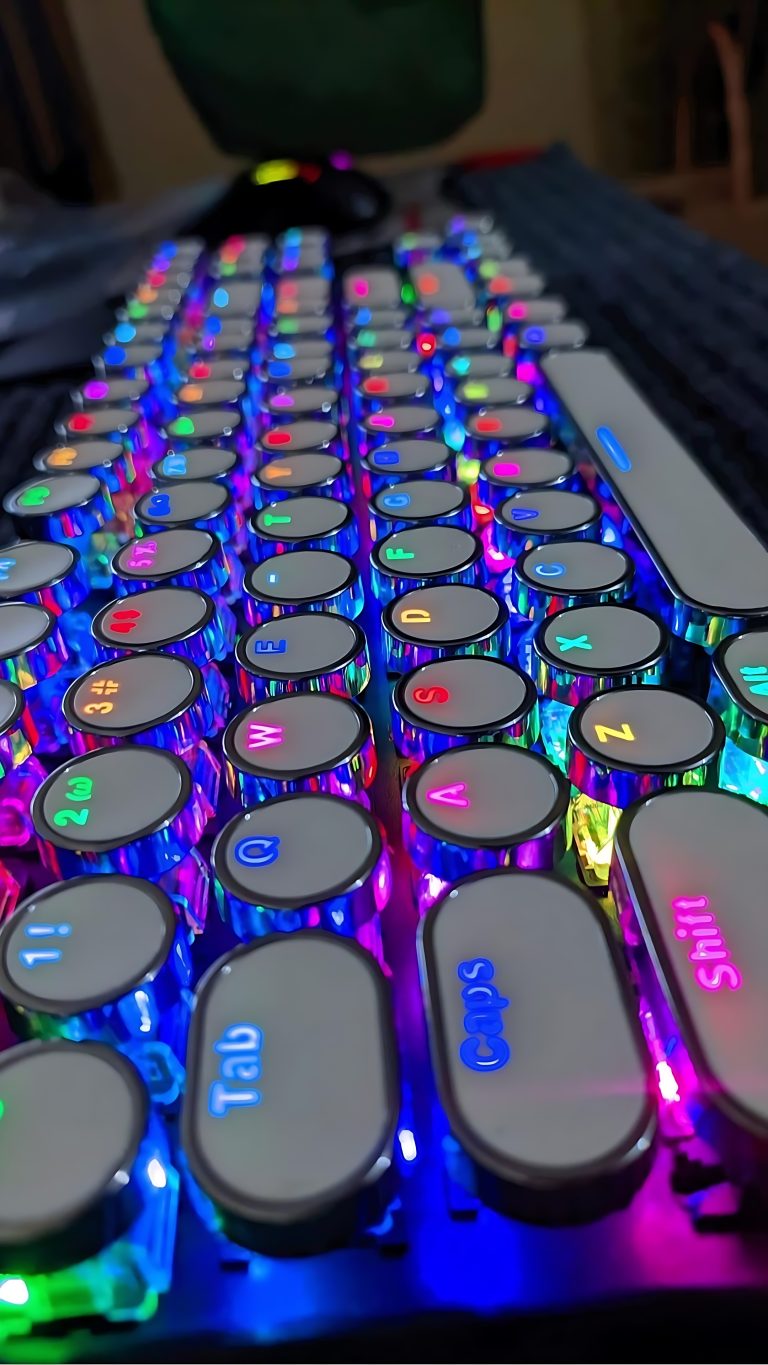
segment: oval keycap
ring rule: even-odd
[[[549,428],[548,418],[532,407],[521,406],[517,407],[503,407],[472,415],[467,419],[468,444],[470,448],[466,453],[470,453],[482,459],[496,448],[542,437]]]
[[[373,589],[380,602],[390,602],[394,596],[418,585],[438,582],[471,584],[478,576],[478,567],[482,558],[482,544],[473,534],[460,528],[448,526],[422,526],[392,533],[374,545],[371,555],[371,580]]]
[[[401,672],[450,654],[504,655],[507,648],[509,615],[504,603],[484,588],[455,584],[413,589],[385,606],[381,619],[388,668],[394,672]]]
[[[480,380],[490,380],[498,378],[505,378],[511,374],[513,362],[511,358],[500,353],[475,352],[477,353],[463,353],[451,356],[446,365],[446,371],[452,379],[463,379],[469,375]]]
[[[322,420],[335,416],[339,397],[337,390],[323,385],[316,384],[303,386],[294,385],[290,391],[282,390],[267,397],[265,405],[266,412],[278,419],[288,417],[315,417]]]
[[[142,377],[137,378],[119,378],[108,381],[100,378],[91,379],[84,384],[81,389],[72,393],[71,397],[76,406],[89,410],[107,405],[123,408],[138,407],[148,388],[147,380]]]
[[[115,652],[137,652],[161,649],[186,656],[201,667],[215,659],[222,659],[229,653],[234,640],[234,619],[228,608],[195,589],[178,587],[159,587],[132,594],[129,599],[115,599],[100,610],[93,619],[92,632],[95,640],[108,657],[113,657]]]
[[[576,319],[571,319],[544,325],[540,323],[525,325],[518,334],[521,351],[543,352],[555,349],[560,350],[580,349],[587,342],[589,333],[584,323]]]
[[[44,473],[86,473],[119,462],[124,458],[119,446],[112,441],[96,439],[49,447],[39,452],[34,459],[35,468]]]
[[[562,489],[575,480],[575,469],[572,459],[563,451],[545,448],[518,448],[510,447],[482,462],[478,477],[478,495],[487,506],[496,507],[518,489]]]
[[[71,439],[94,438],[105,436],[119,444],[125,439],[132,445],[138,445],[137,428],[141,421],[139,413],[121,408],[101,408],[87,412],[75,412],[55,424],[55,431],[67,441]]]
[[[587,603],[619,602],[629,595],[634,581],[634,563],[626,553],[604,544],[582,540],[552,541],[531,549],[517,557],[512,584],[512,603],[517,612],[534,622],[567,608]]]
[[[39,1272],[78,1264],[120,1237],[141,1210],[138,1170],[148,1120],[148,1096],[134,1066],[112,1049],[95,1043],[31,1042],[7,1050],[0,1060],[0,1091],[3,1101],[3,1139],[0,1149],[0,1257],[18,1272]]]
[[[363,305],[370,308],[398,308],[401,300],[399,274],[390,267],[374,266],[367,266],[363,269],[359,268],[347,270],[343,277],[343,295],[345,304],[352,309]]]
[[[139,498],[135,506],[134,515],[139,525],[152,529],[191,526],[196,526],[209,531],[225,542],[234,538],[242,524],[230,490],[222,483],[200,481],[180,481],[174,484],[165,484]]]
[[[221,543],[207,530],[191,527],[166,530],[130,541],[117,552],[111,562],[117,590],[125,593],[138,591],[156,583],[195,588],[208,593],[215,593],[226,584],[230,576],[229,565],[223,554]]]
[[[237,467],[238,461],[236,454],[232,451],[217,447],[198,446],[185,451],[170,451],[152,466],[152,477],[161,482],[174,483],[184,481],[203,481],[219,479],[229,474]]]
[[[350,484],[342,462],[337,456],[319,452],[302,452],[300,459],[293,457],[276,458],[261,466],[252,477],[253,505],[263,509],[268,503],[281,498],[291,498],[298,493],[308,493],[339,498],[349,498]]]
[[[265,622],[238,638],[235,651],[240,694],[247,702],[297,692],[330,692],[353,697],[364,689],[371,677],[365,636],[357,623],[331,612],[297,613]]]
[[[269,358],[264,370],[264,377],[269,385],[276,386],[319,383],[324,386],[329,380],[333,372],[333,364],[327,344],[324,340],[311,343],[323,348],[319,356],[299,355],[295,358]],[[310,343],[296,340],[292,344],[296,346]]]
[[[182,1143],[192,1174],[214,1206],[228,1237],[264,1252],[310,1252],[336,1243],[359,1222],[367,1222],[365,1201],[389,1166],[398,1108],[397,1063],[387,986],[373,958],[353,944],[319,932],[279,937],[231,953],[214,964],[198,988],[188,1054],[188,1079],[182,1119]],[[304,1118],[297,1123],[297,1102]]]
[[[53,885],[27,899],[6,923],[0,936],[0,990],[21,1031],[51,1036],[62,1021],[69,1021],[63,1034],[78,1042],[78,1034],[106,1041],[124,1042],[147,1033],[157,1035],[159,1025],[158,988],[171,987],[175,971],[169,960],[177,933],[177,922],[171,902],[161,890],[146,880],[117,876],[77,878]],[[126,1001],[121,1010],[101,1011],[145,986],[145,1011]],[[159,998],[170,1009],[171,991]],[[99,1012],[87,1022],[77,1017]],[[151,995],[155,1011],[149,1009]]]
[[[629,809],[619,820],[610,883],[620,909],[658,1041],[660,1065],[664,1065],[668,1089],[679,1099],[699,1133],[716,1148],[731,1178],[765,1188],[768,1175],[768,1067],[763,1043],[768,1025],[768,961],[764,904],[768,861],[768,817],[761,807],[739,796],[682,789],[653,796]]]
[[[243,604],[246,617],[251,625],[256,625],[277,615],[288,614],[299,610],[318,611],[334,611],[353,618],[360,613],[363,603],[363,590],[356,567],[346,556],[327,550],[296,550],[264,559],[246,574],[244,584],[245,593]]]
[[[213,409],[195,409],[193,415],[185,414],[173,419],[162,434],[174,448],[183,448],[186,444],[198,443],[227,444],[232,441],[233,434],[241,424],[241,416],[236,410],[224,411]]]
[[[205,358],[193,357],[186,367],[186,379],[190,381],[195,380],[242,380],[245,376],[247,368],[243,361],[234,357],[215,360]]]
[[[595,692],[634,683],[654,684],[661,681],[667,664],[669,635],[662,623],[650,614],[637,608],[608,603],[598,605],[569,608],[546,618],[539,627],[534,638],[539,690],[548,697],[572,705]]]
[[[200,837],[205,820],[187,765],[173,753],[148,747],[129,746],[106,748],[69,761],[53,771],[35,793],[31,813],[36,832],[43,843],[46,861],[58,877],[91,871],[120,872],[130,875],[152,876],[172,868]]]
[[[98,666],[74,681],[63,698],[62,710],[72,733],[72,748],[80,753],[106,742],[135,737],[142,743],[180,752],[217,728],[207,687],[213,688],[217,676],[207,669],[205,686],[200,670],[189,660],[175,654],[132,654]],[[215,698],[226,704],[225,696]]]
[[[361,425],[367,439],[378,438],[384,442],[394,441],[401,437],[413,437],[414,433],[420,433],[425,436],[433,436],[437,431],[441,422],[438,413],[432,408],[423,404],[413,403],[411,404],[394,404],[381,411],[371,413],[363,418]]]
[[[109,493],[97,477],[90,473],[60,474],[29,480],[7,493],[3,500],[3,506],[12,518],[19,534],[24,537],[35,534],[44,539],[52,539],[67,542],[98,530],[113,517],[113,509]]]
[[[539,755],[514,746],[476,743],[446,751],[428,760],[409,775],[403,791],[405,845],[418,868],[448,882],[483,868],[509,865],[531,868],[551,868],[562,856],[567,845],[566,820],[570,790],[559,771]]]
[[[275,426],[264,433],[261,439],[261,446],[268,459],[277,454],[283,455],[289,452],[308,450],[324,450],[338,441],[338,428],[335,422],[311,419],[300,419],[288,425]]]
[[[0,600],[19,599],[38,603],[56,615],[80,604],[88,594],[89,588],[85,567],[76,549],[63,543],[46,541],[20,541],[0,548]]]
[[[421,477],[448,478],[452,454],[448,447],[437,441],[410,439],[391,444],[384,444],[370,451],[362,461],[363,468],[372,476],[371,483],[374,490],[406,478]]]
[[[249,525],[249,545],[255,561],[274,554],[277,546],[336,550],[347,555],[355,553],[359,545],[359,534],[352,510],[346,503],[332,497],[299,496],[291,499],[268,503],[251,517]]]
[[[535,689],[530,678],[511,665],[494,659],[469,656],[459,656],[428,664],[399,679],[392,694],[393,740],[398,751],[406,757],[422,759],[447,748],[482,738],[531,746],[538,737],[538,705]]]
[[[395,485],[387,485],[380,489],[369,503],[369,508],[377,535],[382,536],[394,530],[401,530],[427,523],[469,528],[471,513],[468,490],[460,485],[436,479],[411,479]]]
[[[572,784],[594,799],[623,809],[633,801],[658,789],[682,785],[690,787],[717,786],[719,761],[725,738],[723,725],[716,713],[702,702],[664,688],[641,685],[617,688],[588,698],[571,713],[568,723],[568,747],[567,770]]]
[[[561,538],[570,538],[597,541],[600,534],[601,510],[597,502],[588,494],[548,489],[537,491],[516,493],[499,504],[495,510],[494,538],[499,550],[513,559],[526,550]]]
[[[376,913],[379,876],[376,869],[382,854],[381,837],[375,819],[359,804],[327,793],[298,794],[276,797],[232,818],[217,837],[211,855],[222,913],[238,937],[245,939],[263,936],[274,928],[293,929],[319,923],[333,932],[350,935]]]
[[[235,716],[228,725],[222,740],[223,752],[228,765],[228,779],[233,795],[239,788],[244,804],[248,805],[291,791],[327,791],[342,796],[355,797],[372,782],[376,769],[371,724],[366,713],[352,702],[326,692],[298,694],[264,701]]]
[[[397,373],[412,372],[418,371],[422,358],[416,350],[377,350],[375,351],[361,351],[356,358],[356,364],[358,369],[363,375],[377,373],[392,375]]]
[[[497,377],[480,380],[474,378],[465,380],[456,387],[456,399],[468,411],[474,411],[488,407],[516,406],[530,401],[532,394],[531,387],[512,378]]]
[[[620,949],[605,915],[586,893],[556,877],[505,872],[473,877],[456,888],[429,911],[421,927],[419,948],[432,1054],[442,1104],[464,1157],[456,1171],[486,1203],[518,1218],[555,1224],[591,1220],[626,1205],[649,1171],[656,1128],[649,1064],[637,1015],[637,1005]]]
[[[358,397],[367,405],[376,405],[387,406],[409,400],[421,400],[431,391],[431,385],[428,377],[422,374],[405,372],[391,375],[372,375],[363,379],[358,388]]]

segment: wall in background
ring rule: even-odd
[[[564,137],[582,157],[593,164],[599,160],[598,130],[582,4],[568,0],[485,0],[487,87],[485,108],[447,143],[414,154],[371,158],[372,169],[396,170],[494,149],[540,146]],[[152,30],[141,0],[63,0],[113,165],[120,197],[141,197],[212,174],[229,174],[240,162],[218,151],[181,93]]]

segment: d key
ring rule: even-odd
[[[398,1108],[396,1053],[385,981],[374,960],[357,946],[320,932],[304,932],[290,937],[272,936],[258,946],[238,949],[216,962],[198,989],[188,1056],[188,1080],[182,1120],[182,1139],[191,1173],[212,1203],[228,1237],[268,1254],[317,1251],[337,1242],[367,1216],[362,1201],[389,1167]]]

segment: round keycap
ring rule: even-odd
[[[176,931],[176,920],[171,903],[161,890],[145,880],[118,876],[76,878],[50,887],[25,901],[6,924],[0,939],[0,990],[13,1007],[26,1013],[63,1017],[84,1013],[116,1000],[155,977],[167,959]]]
[[[324,385],[332,372],[333,367],[327,343],[318,341],[311,343],[324,349],[318,358],[308,356],[291,359],[270,359],[265,366],[265,378],[270,385],[290,385],[318,383]],[[294,345],[305,344],[297,340],[292,343]]]
[[[226,824],[214,843],[211,859],[215,875],[225,894],[223,908],[238,935],[249,937],[272,926],[263,921],[263,910],[298,911],[339,901],[337,927],[366,921],[374,911],[370,888],[363,885],[370,877],[382,852],[381,838],[374,818],[356,802],[323,793],[281,796],[242,813]],[[241,907],[255,909],[256,914],[240,921]]]
[[[323,548],[321,542],[328,541],[327,548],[337,548],[348,553],[355,550],[358,542],[356,525],[350,508],[344,503],[330,497],[300,496],[292,499],[268,504],[251,517],[251,544],[255,555],[271,554],[276,543],[298,544],[312,542]]]
[[[265,604],[265,616],[273,616],[275,606],[282,610],[337,610],[346,615],[357,615],[362,606],[362,593],[356,568],[346,556],[325,550],[297,550],[263,560],[246,574],[244,585],[246,596],[244,605],[250,624],[261,624],[261,604]]]
[[[30,480],[18,486],[4,497],[3,506],[10,515],[19,519],[31,517],[36,518],[54,516],[85,505],[101,494],[101,484],[97,478],[87,473],[59,474],[48,479],[42,478]]]
[[[297,614],[267,621],[240,637],[234,653],[240,670],[240,692],[247,700],[296,691],[326,691],[355,696],[367,685],[370,673],[364,633],[356,623],[331,612]]]
[[[96,373],[108,376],[112,374],[137,373],[149,374],[152,368],[159,362],[163,352],[163,345],[159,342],[138,343],[125,346],[108,342],[101,354],[94,357],[93,363]]]
[[[399,672],[454,652],[498,654],[506,643],[507,610],[502,601],[484,588],[461,585],[436,585],[410,591],[386,605],[382,613],[382,622],[388,647],[388,666]]]
[[[512,359],[500,353],[489,353],[478,352],[452,355],[446,366],[447,374],[454,379],[463,379],[468,375],[480,380],[489,380],[505,378],[510,375],[512,367]]]
[[[338,403],[339,394],[335,388],[317,384],[308,386],[294,386],[290,391],[286,390],[273,394],[266,399],[265,406],[268,412],[278,419],[289,415],[294,416],[316,415],[323,418],[331,416]]]
[[[338,437],[338,428],[335,422],[310,419],[300,419],[288,425],[275,426],[264,433],[261,439],[261,446],[268,456],[287,453],[288,451],[321,450],[337,441]]]
[[[167,578],[173,578],[205,568],[219,553],[219,544],[207,530],[187,527],[167,530],[156,536],[131,540],[114,555],[113,566],[115,573],[126,580],[157,581]]]
[[[100,645],[128,650],[152,650],[183,641],[203,630],[214,617],[215,607],[211,599],[193,588],[160,587],[133,594],[127,603],[124,598],[109,603],[95,615],[92,625],[92,633]]]
[[[340,482],[345,485],[343,463],[338,457],[320,452],[303,452],[300,459],[288,457],[274,459],[263,465],[252,477],[257,496],[267,499],[310,490],[321,493],[327,491],[332,493]]]
[[[187,380],[242,380],[246,372],[246,367],[243,361],[233,357],[216,360],[211,360],[207,358],[194,358],[189,363],[186,374]]]
[[[567,305],[564,299],[556,296],[514,301],[506,306],[505,315],[507,322],[512,324],[510,330],[514,333],[525,323],[548,325],[561,322],[567,315]]]
[[[34,459],[35,468],[45,473],[82,473],[108,465],[121,458],[122,451],[114,442],[106,440],[88,440],[82,442],[49,447],[39,452]]]
[[[175,400],[179,408],[218,407],[228,407],[237,403],[243,396],[245,389],[243,381],[210,379],[212,380],[184,382],[176,391]]]
[[[380,436],[388,441],[407,436],[415,432],[434,433],[439,426],[440,420],[438,413],[433,409],[423,404],[393,404],[384,411],[374,412],[363,418],[362,427],[370,435]]]
[[[546,325],[539,323],[526,325],[519,333],[520,348],[535,351],[546,351],[552,349],[576,349],[582,347],[588,339],[588,330],[581,321],[571,319]]]
[[[470,411],[487,407],[516,406],[530,401],[532,390],[530,385],[522,383],[510,377],[506,378],[500,377],[479,380],[475,378],[465,380],[456,387],[456,399]]]
[[[0,1150],[0,1244],[3,1256],[16,1270],[36,1272],[79,1263],[120,1237],[137,1211],[131,1174],[148,1121],[147,1094],[134,1067],[112,1049],[95,1044],[59,1042],[24,1044],[6,1051],[0,1061],[0,1090],[3,1102],[3,1140]]]
[[[182,1141],[193,1174],[230,1237],[268,1254],[318,1251],[341,1243],[354,1229],[371,1223],[370,1194],[390,1164],[399,1103],[395,1046],[386,981],[371,955],[333,934],[310,932],[277,936],[216,961],[197,991],[189,1044]],[[300,1101],[303,1120],[296,1122],[296,1100]]]
[[[412,372],[418,371],[421,360],[420,355],[414,350],[383,350],[363,351],[356,356],[356,364],[358,369],[363,375],[377,373],[392,375],[397,373]]]
[[[200,446],[184,451],[171,451],[152,466],[153,477],[158,480],[171,482],[182,481],[212,480],[225,476],[237,467],[238,461],[234,452],[222,448]]]
[[[39,835],[63,848],[113,849],[163,827],[184,805],[189,796],[191,781],[187,767],[173,755],[151,748],[106,749],[73,760],[57,769],[36,792],[33,807],[33,819]]]
[[[419,582],[427,583],[436,580],[471,583],[477,575],[477,567],[482,557],[482,544],[474,535],[464,529],[447,526],[422,526],[392,533],[375,544],[371,553],[372,583],[375,592],[381,601],[390,601],[392,597]]]
[[[125,737],[171,722],[199,700],[203,687],[203,680],[199,670],[187,660],[175,655],[146,654],[127,656],[96,667],[72,684],[61,703],[67,722],[77,728],[95,734]]]
[[[490,866],[553,867],[566,848],[565,826],[570,790],[562,775],[543,757],[512,745],[477,744],[450,749],[428,760],[409,776],[403,791],[405,843],[417,867],[447,881]]]
[[[356,328],[351,339],[351,344],[360,351],[408,350],[412,345],[413,338],[409,330],[394,328],[378,328],[374,329],[368,326]]]
[[[540,491],[517,493],[506,499],[496,508],[494,534],[499,547],[506,554],[516,556],[526,549],[551,539],[562,537],[597,540],[600,532],[601,510],[596,501],[588,494],[545,489]]]
[[[553,542],[530,549],[517,558],[514,569],[513,602],[518,612],[532,620],[538,620],[559,610],[585,602],[606,602],[610,600],[620,600],[629,594],[634,578],[634,564],[627,554],[612,547],[590,541],[570,540]]]
[[[575,479],[575,469],[572,459],[563,451],[553,449],[532,447],[519,449],[509,448],[483,461],[478,477],[478,492],[482,501],[493,507],[504,501],[514,489],[558,487]]]
[[[149,388],[146,379],[140,378],[119,378],[108,381],[98,378],[87,381],[80,390],[72,394],[72,401],[86,410],[110,404],[120,408],[138,404]]]
[[[362,380],[358,389],[359,394],[364,402],[387,405],[405,400],[423,399],[431,387],[428,377],[417,372],[404,372],[399,374],[385,375],[370,375]]]
[[[637,682],[653,683],[660,681],[670,640],[666,629],[655,617],[637,608],[608,604],[569,608],[545,619],[537,630],[534,646],[538,659],[539,690],[548,696],[572,705],[596,691]]]
[[[373,474],[381,476],[380,482],[393,482],[399,479],[432,473],[445,477],[452,455],[448,447],[436,441],[410,439],[380,446],[369,452],[362,464]]]
[[[194,409],[194,415],[185,414],[174,419],[168,425],[165,436],[172,444],[182,441],[204,442],[229,439],[241,423],[240,413],[233,411],[223,412],[217,409]]]
[[[511,665],[493,659],[469,656],[460,656],[430,663],[399,679],[392,695],[394,742],[399,751],[409,757],[422,758],[471,739],[485,737],[531,744],[538,738],[538,710],[536,692],[530,679]]]
[[[481,414],[473,414],[468,418],[467,429],[470,439],[474,444],[478,455],[482,455],[487,442],[499,445],[514,443],[540,437],[547,431],[549,424],[547,417],[531,407],[505,407],[487,411]]]
[[[462,486],[435,479],[415,479],[383,487],[370,502],[369,508],[382,532],[426,522],[439,524],[444,521],[449,524],[466,526],[469,518],[469,494]]]
[[[271,351],[270,359],[279,360],[331,360],[333,347],[326,341],[320,339],[304,338],[300,339],[288,341],[276,342]]]
[[[56,431],[67,439],[74,438],[105,436],[108,432],[123,436],[139,423],[140,415],[136,412],[121,408],[101,408],[86,412],[75,412],[56,424]]]
[[[567,772],[573,784],[594,799],[622,808],[653,791],[676,785],[694,786],[717,785],[718,764],[725,737],[721,720],[708,706],[692,698],[663,688],[640,686],[618,688],[586,699],[569,717]]]
[[[327,693],[299,693],[262,702],[233,718],[223,736],[223,753],[238,779],[242,795],[249,804],[286,791],[299,789],[332,791],[339,795],[353,796],[370,784],[375,771],[370,722],[365,712],[350,701]]]
[[[231,507],[232,497],[228,488],[219,483],[198,481],[181,482],[145,494],[136,502],[135,513],[136,519],[145,525],[158,527],[191,524],[202,521],[215,521]]]
[[[76,550],[63,543],[40,541],[21,541],[0,549],[0,598],[22,598],[28,595],[45,595],[45,590],[54,588],[78,570],[80,558]]]

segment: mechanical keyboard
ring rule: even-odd
[[[768,1019],[768,939],[762,901],[768,863],[768,549],[610,353],[598,347],[537,262],[481,211],[455,214],[442,233],[403,233],[389,254],[336,270],[327,233],[304,226],[270,239],[233,235],[212,251],[192,237],[159,245],[34,467],[3,499],[16,536],[0,547],[0,1353],[5,1359],[242,1358],[331,1350],[333,1342],[428,1324],[472,1321],[567,1313],[729,1289],[760,1300],[768,1284],[768,1073],[760,1040]]]

